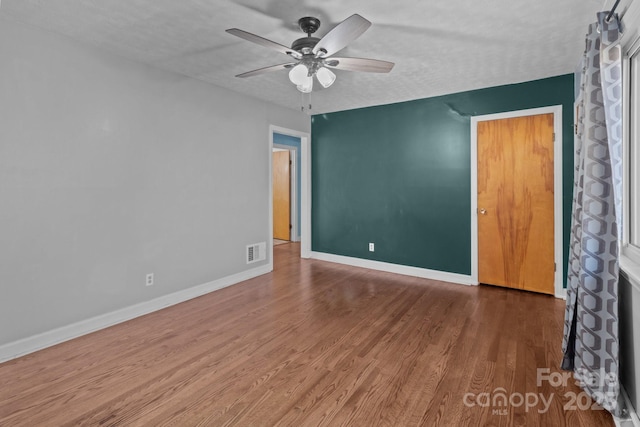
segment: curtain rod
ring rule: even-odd
[[[615,4],[614,5],[609,13],[606,18],[606,21],[609,22],[615,12],[615,11],[618,6],[620,2],[620,0],[616,0]]]

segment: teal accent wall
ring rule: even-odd
[[[273,140],[274,144],[292,147],[292,148],[296,148],[296,167],[297,165],[296,174],[296,196],[297,202],[295,206],[298,226],[297,235],[297,240],[300,240],[301,216],[301,143],[301,139],[298,137],[276,133],[273,133]]]
[[[312,116],[312,250],[321,252],[469,275],[471,271],[471,250],[470,117],[481,115],[562,104],[563,110],[563,176],[564,242],[568,242],[572,196],[573,164],[573,73],[536,81],[483,89],[400,103]],[[375,242],[375,252],[368,252],[368,242]],[[566,277],[567,253],[564,254],[564,269]]]

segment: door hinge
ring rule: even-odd
[[[289,165],[292,165],[292,160],[289,160]]]
[[[292,229],[292,225],[290,223],[289,228]]]
[[[553,136],[553,142],[556,142],[556,134],[554,131]]]
[[[558,271],[557,270],[557,265],[558,264],[554,263],[554,272]]]

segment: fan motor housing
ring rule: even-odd
[[[310,36],[308,37],[304,37],[296,40],[292,43],[291,48],[295,50],[304,54],[305,49],[310,52],[320,40],[319,38]]]

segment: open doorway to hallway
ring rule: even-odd
[[[286,242],[300,242],[300,244],[291,246],[296,248],[302,258],[311,258],[311,215],[310,208],[311,204],[310,157],[310,133],[270,125],[269,129],[270,171],[269,199],[270,204],[269,211],[269,229],[271,245],[271,259],[273,254],[272,249],[274,244],[285,245],[278,240]],[[288,225],[285,218],[282,222],[285,234],[280,237],[276,229],[278,213],[276,208],[277,204],[274,191],[278,191],[274,186],[278,185],[274,174],[276,168],[273,163],[279,152],[284,152],[283,157],[289,157],[290,167],[288,174],[285,172],[281,175],[289,177],[289,203],[284,203],[284,207],[289,206],[289,220]],[[285,233],[289,225],[289,235]],[[283,218],[288,217],[285,212]],[[283,193],[287,193],[286,188]]]
[[[273,217],[273,246],[300,241],[300,171],[299,165],[301,142],[301,138],[274,132],[273,136],[272,161],[272,195]]]
[[[272,154],[272,170],[273,226],[273,237],[274,245],[286,243],[296,240],[296,231],[294,225],[296,221],[296,180],[295,167],[294,163],[296,150],[292,149],[287,149],[274,146]]]

